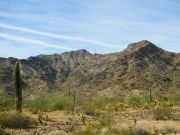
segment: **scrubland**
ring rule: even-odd
[[[23,110],[22,114],[15,112],[15,100],[14,96],[0,96],[0,128],[1,126],[0,134],[4,135],[6,134],[25,135],[42,134],[59,135],[64,134],[71,135],[148,135],[155,134],[153,135],[164,134],[176,134],[180,133],[180,94],[176,93],[172,94],[166,94],[162,95],[158,94],[153,94],[153,101],[150,101],[148,95],[138,95],[128,94],[120,96],[108,98],[106,97],[90,97],[81,96],[76,93],[76,96],[66,94],[59,92],[55,92],[53,93],[39,93],[35,95],[31,98],[27,98],[23,100]]]

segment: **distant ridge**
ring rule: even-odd
[[[130,44],[128,46],[125,50],[121,52],[101,55],[97,54],[90,54],[87,50],[83,49],[64,53],[60,54],[48,55],[39,55],[35,57],[30,57],[27,59],[20,60],[21,64],[24,91],[35,91],[33,92],[42,91],[66,90],[70,85],[81,93],[88,95],[92,93],[109,95],[116,94],[133,90],[137,90],[145,91],[149,89],[153,89],[155,91],[175,91],[180,90],[180,54],[166,51],[160,48],[147,40],[144,40],[139,42]],[[19,59],[13,58],[0,58],[0,93],[13,93],[13,79],[12,75],[15,62]]]

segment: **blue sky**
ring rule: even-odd
[[[67,51],[79,49],[86,49],[92,53],[106,53],[122,51],[130,43],[131,43],[143,40],[148,40],[160,47],[167,50],[175,52],[180,52],[180,0],[158,0],[154,1],[150,0],[0,0],[0,57],[9,57],[26,58],[30,56],[34,56],[40,54],[48,54],[61,53]]]

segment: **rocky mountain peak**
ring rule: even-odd
[[[88,50],[82,49],[81,50],[77,50],[63,53],[61,55],[62,59],[72,68],[74,68],[84,61],[87,57],[91,56],[92,54],[87,51]]]
[[[154,50],[161,49],[159,48],[155,45],[149,41],[147,40],[142,40],[142,41],[130,44],[128,46],[126,50],[130,51],[128,52],[133,52],[137,51],[141,49]]]
[[[92,54],[90,53],[86,50],[84,49],[79,49],[81,50],[77,50],[63,53],[62,55],[67,55],[80,56],[87,56]]]

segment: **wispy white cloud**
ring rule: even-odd
[[[57,18],[57,16],[55,17],[51,15],[48,15],[48,14],[45,16],[39,14],[25,13],[21,14],[23,13],[13,13],[5,12],[1,11],[0,13],[0,17],[15,19],[26,20],[31,21],[36,20],[38,22],[54,22],[54,21],[58,22],[62,21],[66,22],[70,21],[66,19],[58,16]],[[38,18],[40,19],[37,19]]]
[[[137,0],[137,1],[128,0],[124,1],[112,0],[113,1],[105,0],[101,1],[93,0],[89,1],[79,0],[78,1],[68,0],[53,1],[49,0],[46,1],[42,0],[34,0],[24,1],[18,0],[16,1],[0,0],[0,32],[13,35],[27,37],[45,42],[56,44],[60,44],[66,47],[73,48],[84,48],[91,52],[100,53],[106,53],[119,51],[126,47],[130,43],[145,39],[150,41],[162,48],[171,51],[179,52],[180,50],[179,44],[180,26],[179,28],[180,20],[180,1],[164,0],[156,0],[156,4],[152,1]],[[43,50],[36,53],[32,53],[37,49],[32,50],[28,55],[32,55],[39,54],[39,52],[51,54],[57,50],[44,47],[38,47]],[[11,46],[17,47],[17,43],[12,40],[2,40],[0,41],[7,49]],[[11,52],[9,56],[16,56],[9,48],[6,52]],[[28,52],[29,50],[24,49],[24,52]],[[23,48],[22,44],[21,48]],[[36,48],[35,46],[31,46]]]
[[[60,34],[56,34],[48,32],[41,31],[37,30],[24,27],[20,27],[16,26],[3,23],[0,23],[0,27],[3,28],[13,30],[22,31],[20,32],[25,32],[38,35],[45,36],[46,36],[59,39],[72,40],[82,42],[90,43],[95,44],[99,46],[113,48],[121,49],[123,48],[119,45],[108,44],[101,41],[99,41],[91,39],[87,39],[82,37],[72,36],[64,35]]]
[[[69,51],[72,50],[77,50],[77,48],[71,48],[63,46],[57,44],[53,44],[45,42],[42,41],[29,38],[17,36],[10,34],[0,33],[0,37],[3,38],[16,41],[20,42],[29,43],[35,45],[46,47],[51,48],[60,49]]]

